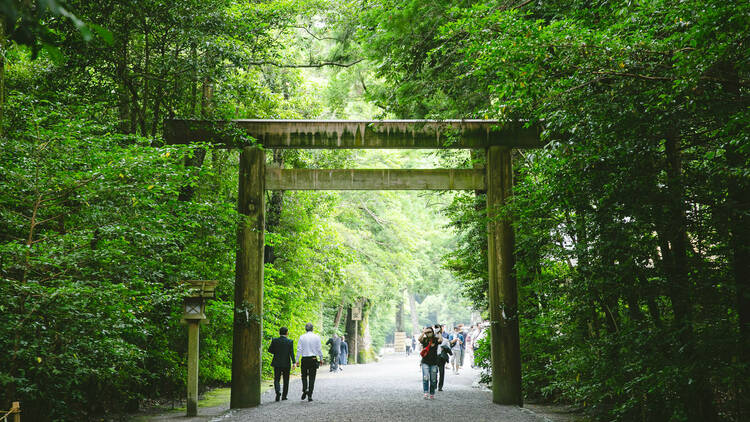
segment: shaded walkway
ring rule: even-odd
[[[257,408],[230,411],[211,421],[296,421],[412,421],[461,420],[467,417],[470,422],[486,421],[541,422],[546,420],[528,410],[492,404],[490,391],[471,386],[478,376],[478,372],[466,367],[458,377],[448,373],[443,392],[436,393],[436,399],[431,401],[422,399],[421,375],[418,353],[408,357],[397,355],[386,356],[381,362],[366,365],[346,366],[344,371],[331,374],[325,366],[318,373],[313,402],[301,401],[301,383],[298,379],[292,382],[288,401],[275,402],[273,390],[266,391],[262,396],[262,404]]]

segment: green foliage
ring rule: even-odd
[[[601,420],[742,420],[748,413],[748,292],[748,214],[750,146],[748,103],[750,9],[746,3],[708,1],[626,3],[608,2],[514,2],[492,1],[435,3],[422,7],[421,1],[380,1],[362,14],[360,40],[386,86],[376,97],[400,117],[462,117],[522,119],[544,127],[545,149],[516,153],[515,200],[506,208],[515,221],[525,395],[573,401]],[[458,196],[446,211],[459,231],[459,251],[448,255],[447,266],[463,279],[468,296],[482,306],[487,287],[480,237],[484,226],[479,195]],[[445,162],[469,164],[446,153]]]
[[[181,156],[192,153],[192,148],[149,148],[147,140],[108,133],[106,125],[77,116],[90,114],[92,109],[42,102],[19,94],[11,96],[9,122],[26,122],[15,126],[12,138],[2,138],[2,193],[0,204],[2,223],[2,293],[11,300],[3,307],[13,317],[0,334],[5,350],[11,351],[0,370],[5,393],[26,403],[26,414],[33,419],[67,419],[76,415],[96,415],[108,410],[131,408],[148,395],[177,396],[184,381],[184,330],[179,323],[179,311],[184,288],[178,283],[183,279],[208,278],[220,279],[220,293],[231,286],[224,263],[233,260],[233,248],[223,240],[233,236],[234,211],[232,205],[177,202],[175,196],[184,183],[194,183],[207,174],[190,175],[183,166]],[[202,369],[216,371],[209,365]]]
[[[68,9],[64,1],[54,0],[39,0],[22,2],[14,0],[1,0],[0,5],[0,16],[2,16],[2,31],[0,35],[4,44],[6,38],[20,45],[31,47],[32,57],[36,58],[39,51],[44,48],[48,55],[57,61],[62,61],[63,57],[57,46],[58,42],[57,34],[44,23],[56,20],[72,24],[83,39],[88,42],[94,40],[96,35],[107,44],[111,45],[113,41],[113,33],[98,25],[84,22]]]
[[[298,63],[328,61],[355,63],[358,44],[346,44],[352,39],[355,4],[286,0],[250,3],[228,0],[137,1],[65,2],[37,2],[26,6],[32,19],[4,15],[11,42],[2,41],[3,70],[0,74],[0,228],[0,293],[10,298],[0,309],[12,316],[0,330],[0,344],[9,356],[0,363],[0,401],[21,400],[25,416],[33,420],[97,419],[110,413],[134,410],[146,399],[182,399],[185,390],[186,332],[179,322],[185,279],[218,279],[217,297],[205,307],[209,323],[201,326],[199,386],[227,385],[231,376],[236,221],[237,151],[212,150],[208,144],[161,148],[160,131],[165,118],[314,118],[320,116],[372,116],[374,108],[361,101],[374,77],[365,65],[344,67],[338,72],[321,71],[323,82],[308,82],[309,74],[294,68]],[[333,321],[340,308],[344,316],[336,332],[350,331],[345,310],[356,301],[365,301],[360,360],[371,361],[394,329],[394,306],[409,296],[427,297],[425,304],[457,302],[456,282],[438,261],[453,245],[433,204],[441,198],[416,194],[342,195],[326,192],[268,192],[263,349],[284,325],[296,341],[309,320],[326,336],[334,331]],[[273,164],[297,168],[412,166],[424,164],[424,153],[408,153],[404,159],[346,151],[268,151]],[[444,305],[438,318],[461,320],[467,316]],[[25,42],[14,35],[28,29],[41,38]],[[323,15],[336,28],[329,34],[317,24]],[[263,354],[263,373],[270,375],[270,354]],[[49,47],[36,59],[38,45]]]
[[[476,344],[476,348],[474,352],[474,364],[481,369],[480,378],[480,382],[486,384],[491,384],[492,378],[491,353],[490,336],[490,332],[488,331],[486,336],[482,337]]]
[[[0,344],[8,356],[0,362],[0,399],[24,401],[25,415],[36,420],[88,419],[136,407],[141,399],[181,397],[184,390],[185,329],[178,323],[183,279],[218,279],[217,299],[206,308],[211,323],[202,327],[200,385],[226,384],[230,376],[236,212],[236,152],[212,151],[205,145],[157,148],[164,118],[288,118],[397,116],[403,118],[519,118],[544,127],[545,149],[516,152],[515,197],[504,210],[515,222],[524,392],[529,397],[573,402],[600,420],[741,420],[748,414],[750,313],[750,142],[748,105],[750,5],[740,2],[696,1],[631,3],[382,0],[370,3],[282,0],[268,2],[139,0],[128,2],[2,2],[4,36],[2,40],[0,170],[0,293],[8,299],[0,308],[9,320],[0,329]],[[361,335],[377,348],[395,328],[395,314],[409,298],[420,298],[411,316],[415,324],[466,318],[448,304],[466,307],[459,290],[479,309],[486,309],[487,280],[485,198],[481,191],[453,195],[269,192],[264,316],[264,350],[283,324],[295,340],[309,320],[326,336],[334,331],[333,320],[356,302],[366,298]],[[274,165],[298,168],[446,166],[468,168],[482,164],[481,152],[444,152],[435,156],[329,151],[268,152]],[[331,60],[343,66],[333,71],[301,71],[294,66]],[[477,352],[478,363],[488,369],[489,347],[485,339]],[[361,349],[362,357],[371,358],[376,349]],[[33,62],[40,45],[47,51]]]

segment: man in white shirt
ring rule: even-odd
[[[313,401],[312,397],[317,370],[322,359],[322,343],[320,338],[317,334],[313,333],[313,324],[308,322],[305,327],[306,333],[300,337],[298,341],[297,362],[298,367],[301,363],[301,372],[303,391],[301,399],[304,400],[306,397],[309,401]]]

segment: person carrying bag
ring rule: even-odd
[[[451,349],[450,343],[447,338],[442,336],[442,329],[440,325],[436,325],[434,330],[440,334],[443,341],[439,344],[438,355],[438,387],[437,391],[443,391],[443,387],[445,376],[445,365],[449,362],[450,358],[449,356],[453,353]]]
[[[437,373],[439,361],[437,351],[438,347],[442,342],[442,338],[435,334],[434,328],[428,325],[423,331],[419,339],[423,347],[420,353],[422,358],[420,363],[423,377],[423,387],[424,399],[434,399],[434,395],[437,384]]]

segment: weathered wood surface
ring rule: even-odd
[[[199,320],[188,320],[188,370],[187,393],[187,416],[197,416],[198,394],[199,353]]]
[[[501,123],[496,120],[393,120],[371,121],[321,120],[243,120],[221,121],[181,120],[166,120],[164,131],[164,139],[167,144],[183,144],[195,142],[210,142],[218,147],[237,148],[245,146],[247,142],[235,135],[237,130],[254,138],[266,148],[295,148],[318,149],[352,148],[365,149],[419,149],[452,148],[481,149],[493,146],[506,146],[516,148],[533,148],[542,146],[539,128],[525,128],[522,122]]]
[[[485,170],[463,169],[404,169],[400,170],[388,169],[284,169],[267,167],[266,172],[266,189],[271,190],[485,190]]]
[[[265,178],[265,153],[261,149],[253,147],[245,147],[240,155],[238,212],[240,217],[238,228],[238,242],[236,256],[233,352],[230,408],[245,408],[259,405],[261,392],[261,342],[262,338],[264,246],[265,206],[264,182]]]
[[[493,403],[522,406],[519,323],[518,316],[518,292],[514,266],[515,262],[514,251],[514,234],[509,217],[498,215],[499,208],[512,196],[512,165],[510,148],[492,147],[487,150],[487,191],[489,290],[488,294],[491,325],[491,346]]]

